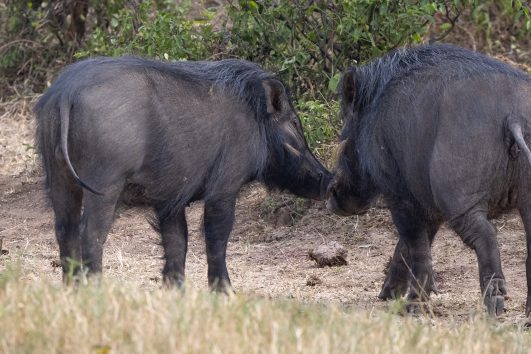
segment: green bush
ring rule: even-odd
[[[273,1],[241,1],[239,5],[229,6],[228,13],[231,27],[224,28],[230,34],[230,40],[227,46],[230,53],[258,62],[271,69],[280,73],[294,89],[296,93],[316,98],[324,95],[328,98],[334,93],[340,71],[357,63],[364,62],[406,43],[420,42],[437,8],[435,1],[361,0],[359,1],[318,1],[314,2],[302,1],[279,2]]]
[[[196,60],[207,59],[214,53],[216,45],[220,40],[221,33],[215,31],[210,23],[213,13],[205,10],[202,19],[195,19],[190,16],[191,2],[186,2],[176,5],[175,1],[164,0],[159,2],[148,0],[143,2],[136,8],[124,7],[111,15],[110,24],[107,28],[100,27],[96,28],[88,40],[84,48],[75,55],[79,58],[96,55],[107,55],[116,56],[126,54],[132,54],[146,56],[163,60]],[[139,23],[138,29],[134,24],[134,20]]]
[[[530,49],[531,29],[531,13],[529,1],[519,0],[509,0],[487,1],[477,1],[476,5],[471,7],[471,17],[478,27],[490,50],[494,52],[515,52],[515,56],[520,58],[529,65],[531,65],[531,53]]]
[[[238,57],[259,63],[267,69],[277,72],[293,93],[311,147],[315,149],[330,143],[337,134],[339,127],[335,92],[341,71],[350,66],[364,63],[402,45],[442,39],[453,29],[459,17],[465,14],[467,20],[479,28],[479,34],[491,47],[519,53],[528,47],[531,24],[528,1],[520,0],[331,0],[324,1],[230,0],[215,9],[207,9],[190,0],[181,1],[169,0],[8,0],[0,5],[0,44],[0,69],[0,95],[18,92],[20,88],[30,92],[42,92],[56,71],[70,61],[94,55],[112,55],[134,54],[166,60],[199,60]],[[501,31],[505,37],[498,38]]]
[[[238,57],[257,62],[269,69],[278,72],[296,95],[317,99],[332,97],[341,71],[349,66],[365,62],[401,45],[420,42],[437,27],[435,36],[450,30],[460,14],[470,12],[470,20],[479,26],[490,45],[496,47],[510,42],[510,49],[521,50],[530,42],[531,22],[528,2],[523,0],[335,0],[321,1],[231,0],[210,11],[192,1],[158,0],[7,0],[0,4],[0,57],[0,93],[12,93],[20,87],[40,92],[58,69],[74,59],[95,55],[136,54],[171,60],[190,60]],[[223,14],[214,26],[212,19],[221,7]],[[501,28],[508,34],[505,38],[497,38],[495,31]]]
[[[336,140],[338,135],[341,124],[339,120],[339,102],[336,100],[315,100],[311,98],[303,98],[298,101],[296,106],[302,123],[305,129],[306,138],[310,148],[316,152],[321,157],[328,157],[329,145]]]
[[[74,59],[74,53],[80,49],[86,42],[89,33],[107,27],[111,15],[130,4],[132,0],[52,0],[48,1],[38,0],[7,0],[0,3],[0,97],[10,95],[14,93],[29,93],[42,92],[57,70]]]
[[[125,8],[112,15],[109,29],[96,28],[84,49],[77,54],[78,58],[96,54],[109,55],[135,54],[169,60],[194,60],[210,58],[238,57],[260,63],[266,68],[278,73],[291,89],[296,97],[300,97],[297,106],[302,121],[305,126],[309,144],[319,155],[326,155],[324,151],[316,151],[320,147],[325,146],[335,139],[340,125],[337,115],[337,103],[333,99],[341,71],[347,67],[371,59],[405,43],[419,42],[427,30],[427,26],[437,8],[432,1],[420,1],[410,4],[404,1],[378,0],[318,2],[294,1],[287,2],[265,1],[261,2],[243,1],[227,5],[227,18],[215,29],[211,24],[212,12],[205,10],[198,19],[191,16],[189,3],[176,6],[174,2],[144,1],[138,9]],[[142,25],[136,30],[132,24],[135,15]]]

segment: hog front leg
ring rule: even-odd
[[[208,283],[211,290],[228,294],[232,293],[232,288],[226,264],[226,252],[228,240],[233,227],[235,212],[235,195],[230,197],[220,198],[205,201],[204,212],[204,229],[206,244],[206,249],[208,268]]]

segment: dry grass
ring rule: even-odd
[[[66,352],[87,353],[144,353],[148,352],[211,353],[400,353],[527,353],[531,342],[531,336],[516,327],[492,323],[484,318],[477,318],[465,323],[441,322],[426,317],[414,318],[382,313],[356,312],[328,306],[303,305],[294,301],[269,300],[241,294],[231,298],[193,290],[183,292],[161,289],[150,291],[142,290],[130,283],[105,280],[75,289],[54,285],[45,280],[29,281],[21,279],[19,267],[14,262],[0,277],[0,351],[4,353],[62,353]]]
[[[18,97],[8,101],[0,101],[0,134],[0,175],[9,176],[14,176],[30,170],[36,166],[35,161],[36,159],[34,137],[34,119],[31,111],[39,96],[32,96],[23,98]]]
[[[238,202],[237,221],[229,247],[229,267],[235,289],[241,293],[231,300],[206,293],[206,258],[200,230],[201,212],[199,205],[194,205],[187,211],[191,236],[187,269],[188,288],[185,294],[160,289],[161,249],[156,244],[160,239],[147,225],[143,211],[127,210],[120,213],[106,245],[105,280],[98,285],[83,286],[77,290],[62,287],[59,282],[60,270],[52,266],[58,254],[53,232],[51,211],[45,205],[41,188],[42,180],[33,152],[24,144],[33,144],[33,122],[30,112],[33,101],[0,102],[0,237],[4,237],[4,248],[11,252],[0,258],[0,353],[52,353],[56,352],[103,353],[168,352],[191,353],[337,353],[350,352],[373,353],[527,353],[531,343],[531,335],[521,330],[525,292],[525,246],[523,229],[518,217],[512,214],[496,220],[506,275],[510,286],[510,297],[507,302],[508,311],[502,322],[494,323],[484,318],[478,294],[477,267],[474,255],[449,231],[443,228],[434,248],[434,265],[441,294],[433,299],[432,317],[413,318],[396,315],[402,308],[402,303],[386,304],[375,300],[383,280],[382,269],[397,240],[387,209],[375,208],[364,216],[343,218],[328,214],[317,204],[306,210],[291,227],[277,227],[261,218],[266,197],[265,190],[254,186],[243,192]],[[330,239],[340,242],[350,249],[349,266],[336,268],[315,268],[306,256],[309,249]],[[322,282],[310,287],[305,284],[313,276]],[[289,202],[284,204],[290,212],[296,211]]]

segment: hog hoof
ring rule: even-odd
[[[81,274],[76,275],[63,273],[63,282],[65,286],[72,287],[76,289],[85,282],[86,282],[86,277],[85,277]]]
[[[426,289],[423,295],[419,295],[415,289],[411,288],[407,296],[406,307],[408,313],[413,314],[426,314],[430,312],[429,303],[429,294],[431,293],[431,289]]]
[[[210,290],[215,293],[227,295],[229,297],[231,297],[235,295],[235,293],[229,281],[223,280],[215,280],[210,286]]]
[[[181,290],[185,291],[184,290],[185,286],[184,282],[184,278],[180,276],[165,275],[163,279],[164,284],[166,288],[173,288]]]
[[[504,296],[507,292],[506,291],[505,283],[504,279],[492,279],[489,284],[485,292],[484,301],[487,311],[489,315],[500,316],[504,311]]]
[[[496,316],[500,316],[504,311],[504,296],[502,295],[497,295],[493,296],[486,296],[485,299],[485,306],[486,304],[488,314],[491,315]]]
[[[216,292],[219,293],[220,293],[230,298],[233,298],[235,295],[236,294],[234,290],[231,286],[227,286],[229,287],[224,287],[223,290],[219,291]]]
[[[422,315],[431,314],[432,312],[431,306],[429,301],[428,300],[424,301],[422,301],[418,299],[414,300],[407,300],[406,305],[407,314],[408,313],[414,315]]]
[[[422,314],[425,304],[424,304],[420,302],[408,302],[406,305],[406,309],[407,313],[412,314]]]
[[[407,282],[396,282],[393,284],[387,279],[386,279],[378,296],[379,299],[384,300],[396,299],[401,297],[406,294],[407,288]]]

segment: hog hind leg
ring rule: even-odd
[[[531,198],[527,195],[531,194],[531,182],[530,185],[522,189],[522,196],[520,204],[518,208],[524,225],[526,235],[527,249],[526,269],[527,289],[527,294],[526,309],[525,311],[526,317],[529,317],[531,313]]]
[[[436,232],[437,228],[428,221],[418,215],[423,215],[422,210],[417,210],[413,207],[404,206],[404,202],[402,206],[394,208],[391,211],[393,220],[400,236],[401,248],[408,248],[410,267],[407,267],[410,279],[410,288],[407,296],[408,310],[413,311],[417,309],[420,302],[424,302],[428,300],[431,293],[435,290],[431,254],[431,243]]]
[[[185,275],[185,263],[187,251],[188,233],[187,223],[184,209],[173,215],[167,215],[164,211],[164,207],[156,207],[158,222],[157,228],[160,233],[164,252],[165,264],[163,270],[163,275],[164,283],[169,286],[176,286],[180,288],[184,285]]]
[[[468,212],[450,221],[450,225],[468,246],[475,250],[478,260],[480,281],[480,285],[484,300],[485,305],[489,314],[494,315],[499,315],[503,312],[504,306],[504,297],[507,292],[505,279],[502,270],[499,248],[497,242],[495,227],[488,221],[486,212],[475,209]]]
[[[59,248],[59,252],[60,260],[63,272],[63,281],[68,284],[78,272],[81,264],[81,247],[79,229],[83,192],[81,187],[77,185],[71,177],[67,176],[58,169],[54,169],[51,173],[49,180],[49,194],[54,213],[55,221],[55,233]]]
[[[236,195],[227,197],[205,200],[204,213],[204,229],[206,244],[206,249],[208,268],[208,282],[211,290],[228,294],[232,294],[232,288],[226,264],[226,252],[228,240],[234,223]]]
[[[103,246],[107,238],[107,235],[113,223],[116,205],[121,193],[124,183],[123,182],[106,185],[110,186],[102,190],[104,191],[103,195],[97,195],[87,191],[84,192],[83,201],[84,210],[81,219],[80,227],[82,258],[82,267],[86,270],[88,274],[100,273],[102,269]]]

